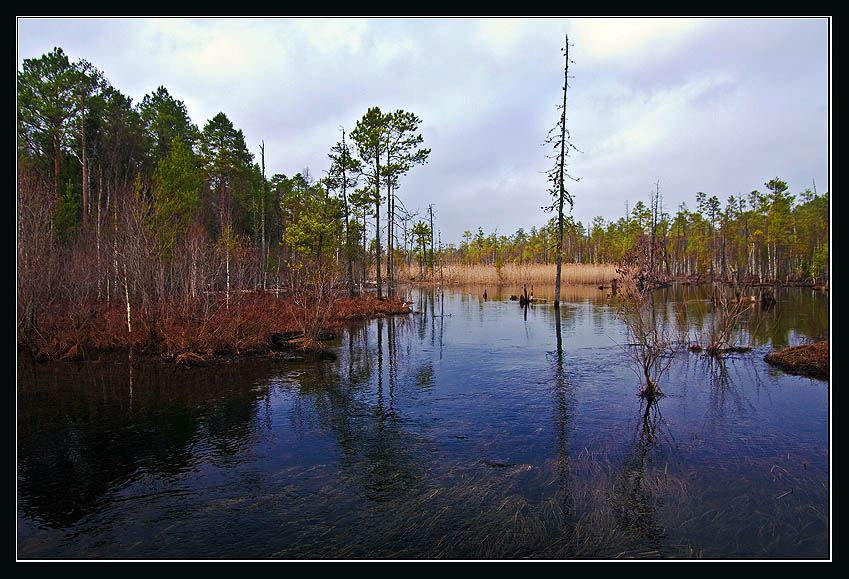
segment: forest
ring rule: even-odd
[[[402,302],[381,299],[394,294],[394,278],[377,276],[377,302],[369,296],[351,300],[386,252],[391,265],[395,232],[390,227],[387,248],[381,248],[379,236],[368,238],[369,218],[381,224],[381,201],[388,199],[385,215],[391,224],[397,214],[393,189],[411,167],[425,162],[429,151],[421,147],[420,121],[413,113],[370,108],[348,133],[340,128],[339,142],[328,147],[330,167],[326,175],[315,179],[308,168],[294,175],[266,174],[264,143],[260,160],[251,155],[243,133],[221,111],[200,128],[191,121],[184,103],[161,86],[136,103],[108,82],[103,72],[87,61],[71,62],[59,47],[37,59],[25,59],[17,80],[17,305],[18,341],[44,356],[78,356],[86,349],[135,348],[169,354],[210,354],[267,347],[268,334],[289,327],[314,339],[332,319],[406,310]],[[347,303],[336,289],[347,284]]]
[[[564,216],[563,256],[566,262],[577,264],[617,264],[638,239],[652,239],[662,246],[661,258],[657,263],[658,273],[671,278],[697,278],[735,281],[742,279],[760,283],[783,282],[817,285],[828,281],[829,196],[808,188],[799,195],[790,194],[786,181],[774,178],[764,183],[765,192],[754,190],[745,195],[730,195],[723,205],[718,196],[697,192],[693,211],[682,203],[674,215],[662,210],[660,195],[656,193],[645,203],[639,200],[616,221],[597,216],[588,227],[571,216]],[[446,245],[442,256],[443,262],[462,265],[552,264],[556,253],[556,218],[541,227],[519,228],[511,235],[500,235],[495,231],[487,234],[481,227],[463,232],[461,243]]]
[[[43,357],[77,357],[89,350],[134,349],[182,359],[200,359],[226,352],[266,351],[280,332],[300,332],[307,343],[315,343],[322,331],[343,319],[408,311],[397,293],[398,283],[435,276],[438,265],[493,266],[552,263],[557,253],[557,220],[506,236],[471,225],[458,243],[442,241],[431,205],[423,216],[407,208],[396,191],[406,174],[429,159],[420,130],[421,120],[412,112],[372,107],[328,144],[327,172],[317,177],[307,168],[291,176],[266,170],[264,142],[259,160],[249,151],[245,135],[221,111],[201,127],[192,121],[184,104],[161,85],[137,103],[110,84],[104,73],[83,59],[72,63],[60,47],[37,59],[25,59],[17,76],[17,342]],[[723,204],[717,195],[696,192],[694,210],[682,204],[673,215],[664,208],[659,185],[646,203],[639,201],[615,222],[597,216],[589,225],[564,217],[561,251],[564,262],[576,264],[616,264],[640,239],[651,239],[660,250],[653,266],[664,277],[823,283],[828,279],[829,197],[813,188],[794,195],[777,176],[764,183],[765,190],[729,196]]]

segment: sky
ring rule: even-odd
[[[330,148],[374,105],[386,112],[400,109],[417,114],[429,159],[402,178],[397,194],[407,210],[424,218],[432,204],[435,228],[443,243],[459,243],[465,230],[511,235],[521,228],[541,227],[553,216],[541,207],[552,203],[546,173],[554,164],[546,138],[559,119],[564,77],[563,45],[568,34],[569,55],[566,115],[572,150],[567,160],[573,217],[587,227],[596,216],[613,222],[658,190],[665,211],[674,214],[683,202],[693,210],[697,191],[725,200],[756,189],[765,192],[764,183],[776,176],[787,182],[792,195],[811,188],[821,195],[830,189],[831,22],[828,17],[791,18],[295,18],[17,18],[17,67],[60,46],[72,62],[83,58],[102,71],[111,84],[137,103],[161,85],[185,104],[192,121],[200,128],[222,111],[244,135],[257,163],[264,141],[266,173],[291,176],[307,168],[315,179],[328,171]]]

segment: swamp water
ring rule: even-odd
[[[563,288],[559,325],[550,301],[524,308],[494,288],[454,289],[437,296],[430,290],[410,290],[415,314],[351,325],[331,345],[334,361],[250,360],[196,368],[108,361],[50,364],[19,360],[17,411],[17,555],[19,559],[402,559],[830,558],[829,384],[772,369],[762,358],[773,349],[821,338],[828,327],[828,295],[805,290],[779,290],[777,307],[742,320],[738,334],[753,350],[726,356],[720,363],[684,349],[677,354],[660,384],[665,395],[652,406],[641,400],[634,361],[625,354],[626,331],[604,293],[596,288]],[[683,286],[656,292],[656,307],[697,329],[710,325],[709,289]],[[536,288],[537,297],[551,297],[552,291]]]

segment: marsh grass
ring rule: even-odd
[[[659,516],[649,532],[637,521],[622,514],[644,510],[644,495],[633,499],[633,488],[636,483],[652,504],[685,510],[692,501],[686,479],[651,466],[638,473],[627,469],[624,483],[622,466],[605,456],[582,452],[570,460],[565,474],[555,460],[535,466],[518,464],[496,469],[482,462],[455,466],[441,485],[438,478],[409,489],[395,501],[371,503],[363,512],[353,505],[335,524],[310,514],[314,506],[306,496],[300,498],[289,489],[285,501],[274,501],[304,520],[314,520],[314,525],[301,531],[302,544],[280,550],[274,556],[285,558],[319,557],[326,558],[450,559],[591,559],[693,557],[700,551],[688,545],[660,546],[655,528],[666,528],[668,516]],[[325,486],[321,493],[343,499],[347,490]],[[335,531],[351,525],[362,529],[353,545],[349,533]],[[525,494],[529,484],[544,490],[542,497],[530,498]]]
[[[488,285],[493,287],[501,285],[511,285],[520,286],[525,283],[554,284],[556,279],[556,264],[531,264],[521,265],[509,263],[499,267],[484,264],[470,265],[449,264],[435,269],[434,274],[422,281],[434,283],[442,282],[446,285]],[[616,277],[616,267],[611,264],[562,264],[561,285],[609,285],[612,279]],[[417,267],[402,268],[399,278],[419,284],[419,271]]]

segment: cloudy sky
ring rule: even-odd
[[[266,142],[266,173],[292,175],[308,167],[312,175],[320,178],[328,168],[327,152],[340,138],[340,126],[350,131],[370,106],[418,114],[426,146],[432,149],[428,164],[411,169],[398,192],[406,208],[423,215],[431,203],[443,242],[458,242],[465,229],[506,234],[544,224],[550,216],[539,208],[549,201],[545,172],[552,164],[544,139],[557,121],[562,94],[564,37],[568,34],[570,49],[567,125],[577,151],[569,159],[575,219],[587,224],[596,216],[615,221],[639,200],[646,202],[658,183],[665,210],[674,213],[684,201],[692,209],[699,190],[722,199],[759,188],[773,176],[787,181],[793,194],[815,186],[820,194],[830,189],[830,21],[825,18],[775,19],[499,18],[343,19],[81,19],[18,18],[17,23],[17,66],[60,46],[72,61],[87,59],[135,103],[161,85],[186,105],[191,119],[200,127],[222,111],[244,135],[258,162],[260,142]]]

